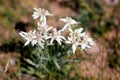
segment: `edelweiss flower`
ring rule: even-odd
[[[38,8],[34,8],[35,12],[34,10],[32,17],[34,18],[32,19],[36,19],[40,17],[40,22],[44,24],[45,26],[46,22],[46,16],[51,16],[53,15],[49,13],[48,10],[42,9],[40,8],[36,9]]]
[[[38,31],[36,31],[35,35],[36,33],[36,39],[34,39],[37,44],[38,42],[38,46],[40,46],[43,50],[44,48],[44,41],[45,43],[44,36]]]
[[[40,24],[38,21],[38,29],[41,34],[46,38],[48,37],[48,32],[54,27],[48,27],[48,25],[46,25]]]
[[[34,40],[36,37],[35,32],[37,31],[33,30],[35,31],[29,31],[28,33],[26,32],[21,31],[19,34],[26,40],[26,43],[23,45],[25,46],[29,44],[31,41],[32,46],[33,45],[35,44]]]
[[[65,17],[67,18],[60,18],[60,21],[62,21],[66,23],[62,30],[63,32],[67,27],[71,27],[71,25],[77,24],[79,23],[70,17]]]
[[[80,43],[82,50],[88,48],[92,47],[90,46],[93,45],[94,45],[94,40],[93,42],[92,38],[90,38],[86,35],[84,35],[81,40],[81,43]]]
[[[72,46],[73,54],[74,54],[77,48],[77,46],[81,45],[80,44],[79,40],[80,42],[80,37],[85,35],[84,34],[83,32],[82,34],[83,28],[80,28],[73,31],[70,27],[69,29],[70,33],[69,34],[68,40],[65,42],[73,45]]]
[[[61,46],[61,44],[62,39],[65,40],[65,37],[61,35],[61,31],[57,31],[56,27],[55,29],[54,27],[53,32],[50,36],[51,40],[50,43],[51,45],[55,39]]]

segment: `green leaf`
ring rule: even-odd
[[[60,70],[61,68],[55,58],[52,58],[53,61],[57,68]]]
[[[36,65],[33,61],[29,59],[25,59],[25,61],[26,61],[30,64],[34,66],[36,66]]]

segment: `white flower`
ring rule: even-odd
[[[35,31],[24,32],[22,31],[19,33],[26,41],[24,45],[25,46],[27,46],[31,41],[32,46],[33,45],[35,44],[34,40],[36,37],[35,32],[37,31],[33,30]]]
[[[39,31],[36,31],[35,35],[36,33],[36,38],[33,40],[37,43],[35,44],[39,44],[37,45],[40,46],[43,50],[44,48],[44,44],[45,42],[44,37]]]
[[[74,54],[78,46],[80,46],[82,50],[85,49],[92,47],[90,46],[95,44],[94,43],[94,42],[91,37],[90,39],[87,34],[86,36],[86,33],[81,31],[83,31],[83,28],[80,28],[73,31],[70,27],[69,29],[70,33],[69,34],[68,40],[65,42],[68,43],[72,44],[72,46],[73,54]]]
[[[53,15],[49,13],[48,10],[42,9],[40,8],[36,9],[38,8],[34,8],[35,12],[34,10],[32,17],[34,18],[32,19],[36,19],[40,17],[40,22],[45,25],[46,23],[46,16],[51,16]]]
[[[79,47],[80,45],[80,37],[85,35],[84,34],[83,32],[82,34],[83,28],[80,28],[73,31],[70,27],[69,29],[70,33],[69,34],[68,40],[65,42],[73,45],[72,46],[73,53],[74,55],[78,45]]]
[[[53,32],[50,36],[51,39],[50,44],[52,44],[55,39],[61,46],[61,42],[63,40],[61,39],[66,40],[64,36],[61,35],[61,31],[57,31],[56,27],[55,29],[54,27]]]
[[[38,29],[41,34],[46,38],[48,37],[48,35],[49,31],[54,27],[48,27],[48,25],[46,25],[40,24],[38,21]]]
[[[93,42],[92,38],[90,38],[85,34],[81,39],[81,43],[80,43],[82,50],[85,49],[92,47],[90,46],[93,45],[94,45],[94,40]]]
[[[67,18],[60,18],[60,21],[62,21],[66,23],[63,28],[62,31],[64,31],[67,27],[71,27],[71,25],[77,24],[79,23],[70,17],[65,17]]]

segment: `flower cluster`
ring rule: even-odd
[[[48,16],[53,16],[53,14],[52,14],[47,10],[39,8],[37,9],[38,8],[34,8],[33,16],[32,14],[33,19],[39,19],[38,24],[38,25],[37,29],[33,31],[25,32],[22,31],[19,33],[26,41],[24,46],[26,46],[30,44],[39,46],[43,49],[44,49],[44,47],[45,43],[49,43],[50,45],[54,45],[54,41],[55,41],[60,45],[62,45],[62,43],[71,44],[72,46],[73,54],[74,54],[77,48],[78,47],[79,47],[83,50],[92,47],[90,46],[94,44],[94,42],[91,37],[90,39],[87,34],[84,31],[83,33],[83,28],[79,28],[74,30],[72,29],[72,25],[77,25],[79,22],[76,21],[70,17],[62,18],[60,18],[60,21],[63,21],[65,24],[62,29],[58,30],[56,28],[48,26],[46,23],[47,23],[46,18]],[[63,34],[62,36],[62,32],[66,31],[64,30],[67,29],[69,30],[68,35],[66,38]]]

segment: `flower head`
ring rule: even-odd
[[[46,39],[48,36],[49,31],[54,27],[48,27],[48,25],[46,25],[40,24],[38,21],[38,30]]]
[[[82,50],[85,49],[90,48],[92,44],[93,46],[94,44],[94,40],[93,42],[92,38],[89,38],[88,35],[84,34],[86,35],[82,36],[80,46],[81,44],[81,48]]]
[[[50,38],[51,38],[50,44],[52,44],[55,39],[61,46],[61,41],[66,39],[65,38],[65,37],[61,35],[61,31],[57,31],[56,27],[55,29],[54,27],[53,32],[54,33],[50,34]]]
[[[70,17],[65,17],[67,18],[60,18],[60,21],[62,21],[66,23],[62,30],[64,31],[67,27],[71,27],[71,25],[77,24],[79,23]]]
[[[80,28],[73,31],[70,27],[69,29],[70,33],[69,34],[68,40],[65,42],[73,45],[72,46],[73,54],[74,54],[77,48],[77,46],[80,46],[80,37],[84,35],[84,33],[82,33],[83,29],[84,28]]]
[[[40,8],[36,9],[38,8],[34,8],[35,12],[34,10],[32,17],[34,18],[32,19],[36,19],[40,17],[40,22],[45,25],[46,23],[46,16],[51,16],[53,15],[49,13],[48,10],[42,9]]]
[[[43,50],[44,48],[44,44],[45,42],[44,37],[39,31],[36,31],[35,35],[36,33],[36,38],[34,39],[36,43],[36,45],[37,43],[39,47],[40,46]]]
[[[25,32],[21,31],[19,34],[26,40],[26,43],[23,45],[25,46],[29,44],[31,42],[32,45],[34,45],[34,39],[36,38],[35,31],[36,33],[35,29],[34,31]]]

